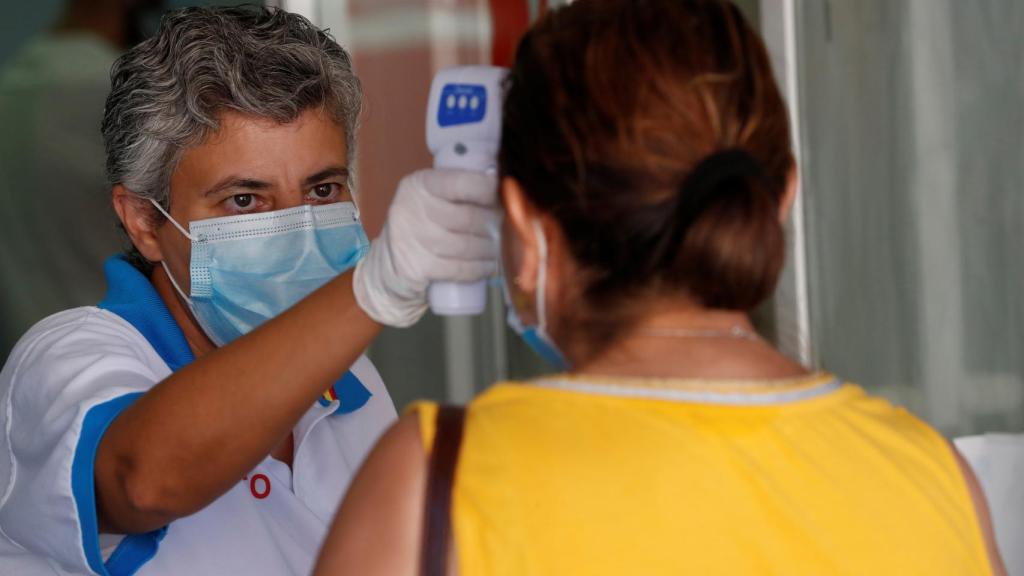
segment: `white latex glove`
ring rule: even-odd
[[[360,307],[375,321],[389,326],[406,327],[418,321],[427,310],[427,289],[432,282],[443,281],[468,283],[488,278],[496,274],[498,253],[497,224],[497,178],[482,173],[451,169],[432,169],[419,171],[407,176],[400,182],[380,236],[371,242],[367,256],[357,264],[354,276],[354,292]]]

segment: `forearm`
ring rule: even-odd
[[[154,529],[177,517],[197,511],[219,497],[268,454],[286,436],[314,401],[357,359],[381,329],[354,301],[351,271],[329,283],[285,313],[238,340],[198,360],[164,380],[116,418],[100,443],[96,463],[96,487],[102,530],[119,532],[136,532]]]
[[[201,358],[154,387],[115,419],[99,444],[95,465],[96,493],[101,530],[117,532],[143,532],[199,510],[220,496],[271,452],[322,393],[349,368],[382,328],[375,320],[393,326],[410,326],[425,312],[427,287],[434,281],[472,282],[492,276],[496,270],[497,242],[492,233],[497,219],[495,182],[490,176],[455,170],[420,171],[402,180],[390,207],[385,231],[375,240],[356,270],[342,275],[279,316],[240,339]]]

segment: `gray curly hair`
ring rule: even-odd
[[[183,150],[198,144],[218,129],[218,115],[226,109],[287,124],[309,108],[323,108],[345,131],[350,156],[354,154],[354,138],[362,101],[360,82],[353,72],[349,55],[330,35],[301,16],[272,8],[241,6],[226,8],[189,8],[169,12],[162,18],[157,35],[132,48],[114,63],[111,73],[111,91],[107,99],[101,128],[107,156],[107,174],[111,184],[120,184],[141,198],[154,200],[169,210],[169,181]],[[134,264],[145,266],[144,258],[133,247],[128,254]]]

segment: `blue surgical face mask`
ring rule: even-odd
[[[305,205],[290,209],[192,221],[188,232],[155,202],[152,203],[191,241],[190,294],[186,295],[162,262],[173,285],[189,306],[200,327],[216,345],[223,346],[283,312],[338,275],[353,267],[366,253],[369,243],[360,221],[358,209],[350,201],[316,206]]]
[[[538,246],[539,256],[539,269],[535,295],[535,306],[538,322],[537,326],[526,326],[522,321],[512,301],[506,279],[502,284],[505,302],[508,309],[507,323],[524,341],[533,351],[550,364],[560,370],[566,370],[570,368],[569,364],[565,357],[547,332],[546,315],[546,279],[548,254],[546,240],[543,229],[539,221],[534,220],[533,227]]]

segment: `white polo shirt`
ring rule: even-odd
[[[227,492],[203,510],[151,533],[122,536],[98,534],[93,465],[100,437],[119,412],[174,371],[192,361],[192,355],[177,324],[148,280],[123,259],[113,257],[105,266],[109,287],[107,297],[99,306],[77,308],[56,314],[35,325],[16,345],[0,376],[0,574],[25,576],[59,574],[148,575],[280,575],[309,574],[335,510],[358,467],[384,429],[396,419],[396,411],[377,371],[364,356],[299,420],[294,429],[295,449],[292,469],[269,456]]]

